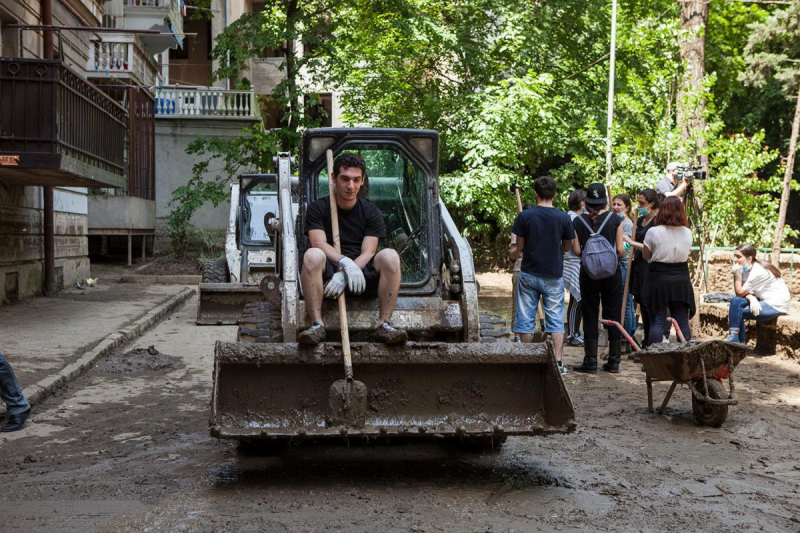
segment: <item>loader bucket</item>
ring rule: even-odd
[[[199,304],[196,322],[199,325],[236,325],[246,304],[263,300],[263,295],[258,285],[254,285],[235,283],[199,283]]]
[[[334,425],[340,423],[331,413],[329,390],[334,382],[343,378],[341,344],[326,343],[313,348],[289,343],[263,344],[220,342],[216,344],[210,433],[216,437],[249,441],[299,438],[320,439],[340,439],[344,437],[409,437],[543,435],[572,432],[575,428],[573,406],[557,368],[551,344],[410,342],[396,347],[370,343],[352,343],[351,348],[355,379],[364,383],[368,390],[366,418],[348,426]]]

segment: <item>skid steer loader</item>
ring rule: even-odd
[[[202,325],[235,325],[247,303],[259,301],[262,297],[258,282],[266,275],[276,273],[278,266],[276,241],[266,225],[278,212],[278,196],[277,176],[273,175],[241,175],[239,180],[231,185],[230,210],[225,242],[225,258],[212,260],[205,263],[201,282],[199,286],[199,303],[196,323]]]
[[[557,368],[552,343],[528,344],[512,343],[501,319],[480,313],[471,247],[458,231],[438,193],[438,135],[437,131],[363,128],[345,129],[308,129],[303,135],[298,180],[291,177],[290,156],[281,153],[277,162],[277,212],[268,225],[278,254],[276,271],[261,278],[263,301],[247,304],[239,321],[238,341],[216,343],[210,425],[210,435],[247,443],[279,443],[294,439],[390,439],[394,437],[451,438],[469,445],[497,447],[510,435],[544,435],[575,430],[573,406]],[[331,385],[343,377],[342,344],[338,341],[338,308],[334,300],[326,300],[322,308],[329,341],[313,348],[297,344],[297,333],[310,325],[298,282],[302,256],[309,245],[304,226],[307,203],[330,194],[326,160],[327,149],[336,156],[343,152],[359,153],[366,160],[367,178],[361,191],[384,215],[387,236],[378,246],[395,248],[401,258],[402,284],[392,324],[409,332],[409,343],[391,346],[370,342],[378,320],[378,299],[347,297],[353,375],[367,387],[367,408],[360,419],[344,422],[332,414]]]

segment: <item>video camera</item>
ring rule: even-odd
[[[678,167],[676,174],[677,178],[681,180],[685,180],[686,182],[691,183],[695,180],[703,180],[707,178],[707,174],[705,170],[703,170],[703,166],[693,165],[694,166],[682,167]]]

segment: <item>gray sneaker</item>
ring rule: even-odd
[[[301,344],[311,346],[315,346],[326,340],[326,332],[325,327],[314,320],[312,326],[298,335],[298,342]]]
[[[389,344],[396,344],[405,343],[408,338],[407,332],[404,330],[396,329],[387,322],[383,322],[377,327],[375,334],[375,340],[382,343]]]
[[[557,365],[560,373],[563,377],[563,375],[567,375],[569,373],[568,368],[564,365],[563,365],[562,361],[557,361]]]

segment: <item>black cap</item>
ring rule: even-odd
[[[607,204],[606,187],[601,183],[591,183],[586,191],[585,203],[589,205],[603,205]]]

